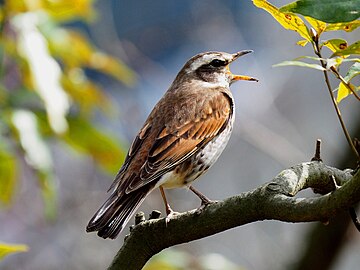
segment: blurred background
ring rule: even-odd
[[[326,164],[343,168],[354,165],[348,160],[352,157],[328,95],[321,72],[297,67],[271,68],[274,64],[303,55],[313,55],[311,46],[301,47],[295,44],[301,38],[294,32],[284,30],[270,15],[254,6],[251,1],[228,0],[136,1],[106,0],[94,2],[82,0],[76,4],[77,10],[61,13],[72,1],[0,1],[2,8],[2,18],[13,18],[2,25],[2,55],[1,86],[5,94],[0,95],[3,118],[0,124],[1,138],[0,151],[15,171],[15,175],[4,175],[16,180],[8,187],[13,191],[0,210],[0,242],[25,244],[30,248],[27,252],[11,255],[0,262],[0,269],[105,269],[121,246],[128,228],[115,240],[106,240],[85,232],[87,222],[107,197],[106,192],[123,160],[128,147],[152,108],[161,97],[186,61],[197,53],[213,50],[233,53],[245,49],[253,49],[253,53],[232,64],[232,72],[258,78],[260,82],[239,82],[232,86],[236,107],[235,129],[228,146],[219,160],[208,173],[195,183],[196,187],[211,199],[220,200],[254,188],[270,180],[282,170],[295,164],[310,160],[314,153],[316,138],[322,138],[322,158]],[[331,220],[328,226],[316,223],[302,224],[290,224],[274,221],[263,221],[233,229],[204,239],[170,248],[155,258],[151,269],[310,269],[304,262],[324,264],[313,269],[357,269],[359,263],[360,237],[345,212],[339,219]],[[168,198],[174,210],[180,212],[198,207],[200,202],[191,192],[182,189],[167,191]],[[356,100],[351,97],[341,103],[342,114],[351,135],[359,137],[360,124],[358,117],[360,109]],[[148,215],[154,208],[165,212],[160,193],[154,190],[139,209]],[[324,34],[323,39],[335,35],[351,41],[360,35],[358,30],[350,33]],[[59,75],[66,94],[55,82],[54,73]],[[49,96],[44,92],[49,85],[55,89]],[[289,2],[273,0],[273,5],[280,6]],[[35,97],[31,89],[34,85],[39,86]],[[312,196],[312,192],[303,192],[301,196]],[[338,83],[331,77],[334,89]],[[39,127],[40,133],[34,132],[34,127]],[[17,50],[23,55],[16,59]],[[49,50],[41,50],[47,43]],[[13,131],[17,140],[11,137]]]

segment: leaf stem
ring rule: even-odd
[[[344,122],[342,118],[340,109],[339,108],[335,98],[331,87],[326,67],[326,61],[322,59],[321,51],[320,51],[318,39],[314,39],[313,42],[314,51],[316,55],[320,58],[320,62],[323,68],[325,68],[326,70],[323,71],[325,80],[329,94],[331,98],[334,107],[340,123],[346,138],[350,147],[357,157],[358,160],[360,160],[360,156],[354,145],[350,135],[348,132]]]

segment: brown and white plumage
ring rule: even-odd
[[[179,73],[169,89],[151,112],[144,125],[132,143],[124,163],[110,188],[111,196],[94,215],[87,227],[87,231],[98,231],[98,235],[104,238],[115,238],[124,227],[132,215],[150,192],[157,187],[173,188],[188,185],[206,171],[217,159],[226,145],[231,133],[234,116],[234,104],[229,85],[236,80],[256,80],[245,76],[234,75],[228,70],[228,65],[240,56],[251,51],[243,51],[236,54],[232,54],[217,52],[208,52],[196,55],[188,61]]]

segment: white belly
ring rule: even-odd
[[[202,149],[191,157],[186,161],[179,165],[172,171],[167,173],[161,177],[156,186],[157,187],[161,186],[169,189],[174,188],[183,187],[195,180],[207,171],[217,160],[225,148],[230,138],[232,130],[234,120],[234,116],[230,119],[231,123],[223,132],[212,140]]]

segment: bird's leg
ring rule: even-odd
[[[189,189],[199,197],[201,201],[201,205],[200,208],[201,208],[214,202],[214,201],[211,200],[204,195],[196,189],[193,186],[189,185]]]
[[[160,186],[159,189],[160,189],[161,195],[165,205],[166,215],[169,216],[173,211],[167,201],[165,193],[163,187]]]
[[[160,186],[159,188],[161,193],[161,195],[163,199],[165,206],[166,213],[166,217],[165,221],[167,224],[170,220],[171,216],[178,214],[178,213],[173,211],[170,206],[168,202],[167,201],[165,193],[163,187]]]

